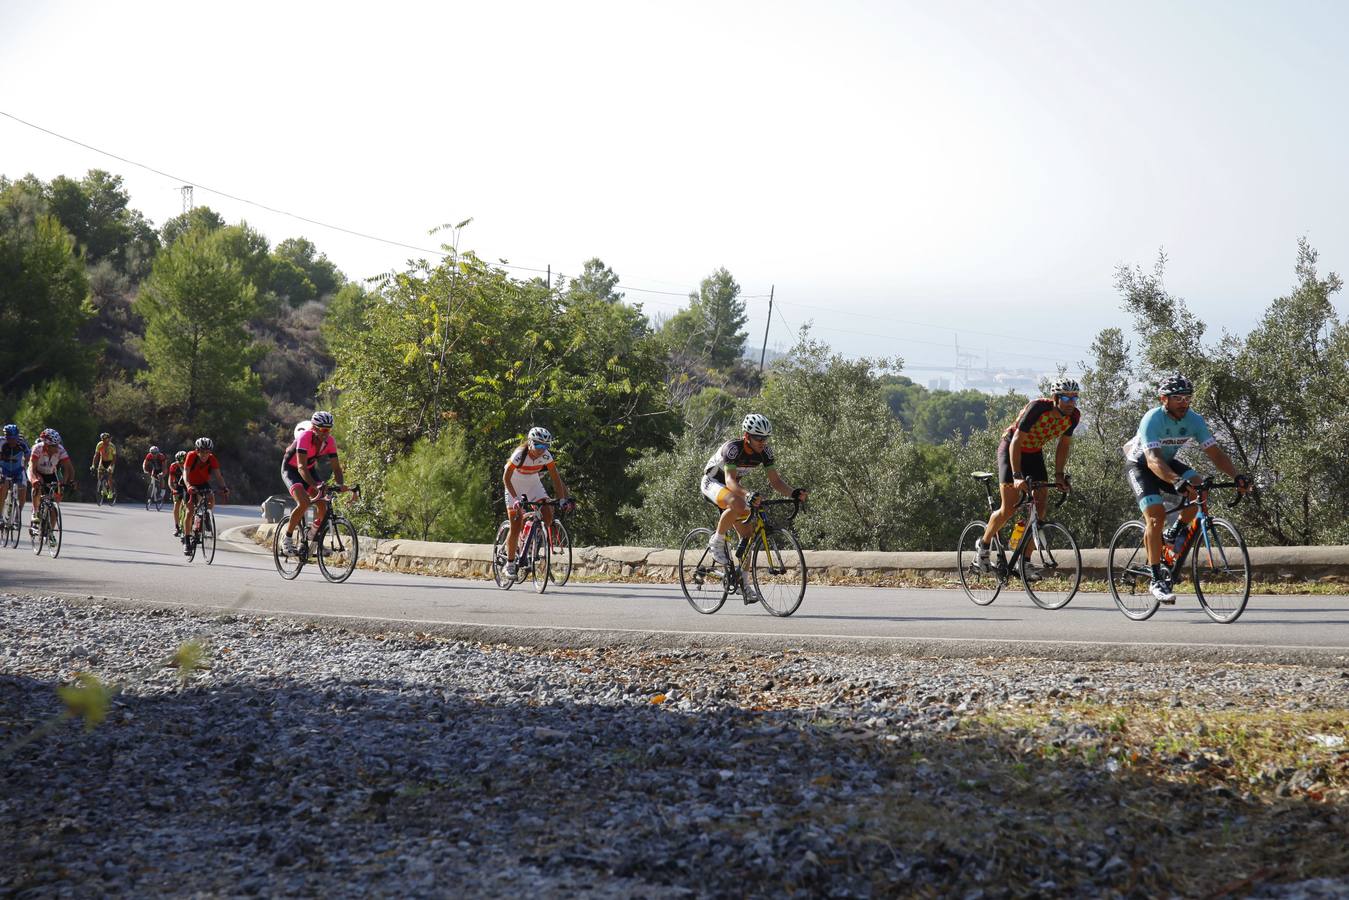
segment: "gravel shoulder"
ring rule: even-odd
[[[372,633],[295,620],[74,604],[54,598],[0,595],[0,893],[10,896],[323,894],[614,897],[831,895],[1339,897],[1349,895],[1349,670],[1273,665],[877,657],[796,650],[520,647],[403,631]],[[109,685],[106,718],[86,729],[72,711],[96,715]]]

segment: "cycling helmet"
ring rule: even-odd
[[[298,440],[304,433],[312,428],[313,422],[309,420],[305,420],[296,424],[293,430],[293,436],[295,440]]]
[[[331,412],[325,411],[315,411],[310,419],[314,427],[330,428],[334,426],[334,418]]]
[[[149,454],[156,455],[160,453],[160,448],[156,445],[152,445],[149,449]]]
[[[110,440],[111,434],[105,432],[100,434],[100,441],[106,441]]]
[[[43,441],[50,444],[61,444],[62,440],[61,435],[54,429],[48,428],[43,430],[40,436]]]
[[[213,440],[208,437],[199,437],[194,444],[195,449],[199,451],[213,451],[214,447]]]
[[[5,437],[14,438],[19,436],[19,427],[15,424],[6,424],[3,430]]]
[[[1070,378],[1062,377],[1052,382],[1049,390],[1051,395],[1070,394],[1075,394],[1079,393],[1080,389],[1078,382]]]
[[[187,452],[185,451],[181,450],[176,452],[175,457],[176,462],[181,462],[186,458]]]
[[[1194,391],[1193,383],[1183,375],[1178,374],[1162,378],[1158,388],[1159,396],[1186,395],[1192,395]]]
[[[750,413],[744,419],[742,425],[742,430],[749,435],[759,437],[768,437],[772,432],[772,427],[768,418],[760,414],[754,413]]]
[[[539,426],[534,426],[528,433],[527,437],[530,443],[552,444],[554,440],[552,433],[546,428]]]

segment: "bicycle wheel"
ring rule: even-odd
[[[550,576],[556,585],[560,587],[565,585],[569,579],[572,568],[572,545],[570,536],[561,520],[555,520],[550,531]]]
[[[305,564],[305,557],[300,547],[294,553],[286,553],[284,549],[284,535],[289,520],[284,519],[276,525],[273,541],[273,554],[275,566],[279,574],[287,580],[294,580]],[[300,536],[303,540],[304,535],[302,531]]]
[[[153,479],[147,483],[147,492],[145,506],[146,510],[150,511],[154,502],[154,488]]]
[[[536,521],[525,550],[524,557],[529,563],[535,591],[542,594],[548,588],[551,559],[551,552],[541,519]]]
[[[807,585],[807,572],[803,554],[795,535],[788,529],[770,528],[765,533],[766,547],[763,541],[755,544],[750,562],[751,579],[765,609],[774,616],[785,617],[792,615],[801,605]]]
[[[1107,579],[1112,597],[1123,614],[1136,621],[1142,621],[1151,617],[1158,609],[1160,603],[1149,591],[1152,575],[1144,545],[1144,524],[1134,519],[1121,525],[1112,538],[1107,559]]]
[[[46,531],[47,552],[52,559],[58,558],[61,548],[63,531],[61,510],[59,505],[52,503],[49,509]]]
[[[968,523],[962,532],[958,546],[957,557],[958,572],[962,587],[970,600],[980,606],[987,606],[997,598],[1004,583],[1001,535],[995,534],[989,549],[989,563],[987,571],[982,570],[979,561],[978,543],[982,539],[987,524],[983,522],[976,521]]]
[[[99,507],[103,506],[105,493],[105,481],[104,477],[101,473],[96,480],[96,502]]]
[[[17,549],[19,542],[19,532],[22,509],[18,501],[18,489],[16,485],[11,484],[6,499],[3,520],[4,528],[3,533],[0,537],[0,547],[11,545]]]
[[[1067,529],[1059,523],[1047,522],[1037,524],[1034,533],[1034,546],[1022,554],[1021,573],[1026,592],[1035,604],[1044,609],[1053,610],[1066,606],[1075,596],[1081,582],[1081,555],[1075,540]]]
[[[1201,533],[1192,549],[1192,571],[1196,594],[1206,613],[1216,622],[1230,625],[1243,613],[1249,597],[1251,585],[1249,556],[1241,534],[1233,524],[1223,519],[1209,518],[1207,530]]]
[[[503,521],[499,526],[493,547],[492,568],[493,577],[498,587],[507,590],[514,586],[515,579],[505,574],[505,566],[508,561],[506,547],[510,526],[509,521]]]
[[[713,533],[709,528],[698,528],[686,534],[681,546],[679,561],[679,579],[682,591],[688,602],[697,612],[710,615],[718,611],[726,601],[729,585],[726,567],[715,560],[708,545]]]
[[[359,550],[357,533],[353,524],[342,516],[331,516],[319,539],[318,563],[321,572],[328,581],[340,584],[349,578],[357,564]]]
[[[216,546],[216,532],[213,513],[209,509],[202,512],[202,526],[198,538],[198,545],[203,562],[208,566],[213,562]]]
[[[40,556],[45,545],[47,529],[45,525],[47,520],[46,503],[39,501],[39,514],[37,523],[30,524],[29,529],[30,542],[33,554]]]

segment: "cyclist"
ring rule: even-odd
[[[95,448],[90,469],[97,477],[102,469],[106,469],[106,477],[110,483],[114,473],[116,463],[117,451],[111,439],[110,433],[100,433],[100,439]]]
[[[1196,442],[1217,468],[1234,478],[1242,495],[1250,490],[1250,479],[1237,471],[1230,458],[1217,444],[1203,418],[1190,408],[1194,388],[1190,380],[1179,374],[1163,378],[1158,388],[1160,404],[1142,417],[1136,434],[1123,449],[1126,459],[1126,476],[1143,514],[1145,525],[1144,543],[1152,573],[1150,593],[1162,603],[1172,605],[1175,601],[1169,574],[1162,567],[1165,513],[1162,495],[1183,495],[1192,501],[1196,496],[1195,485],[1202,480],[1195,470],[1177,459],[1178,452],[1191,441]],[[1197,507],[1192,506],[1182,511],[1171,539],[1188,527],[1197,513]]]
[[[294,430],[295,438],[285,449],[282,464],[282,480],[297,504],[288,521],[282,550],[289,555],[298,552],[294,540],[295,529],[300,526],[311,503],[315,506],[316,522],[321,522],[326,515],[327,502],[317,495],[320,481],[315,473],[319,459],[330,459],[336,484],[342,486],[345,474],[338,458],[338,446],[331,433],[335,418],[329,411],[315,411],[304,429],[297,425]]]
[[[1015,513],[1021,493],[1029,479],[1039,483],[1034,493],[1037,515],[1043,518],[1046,511],[1049,478],[1043,451],[1046,445],[1056,440],[1054,484],[1059,491],[1067,491],[1066,466],[1071,449],[1072,435],[1081,418],[1077,405],[1080,387],[1075,380],[1063,377],[1050,384],[1049,397],[1032,400],[1023,407],[1013,422],[1003,433],[996,456],[1000,485],[1000,508],[993,512],[977,549],[981,571],[988,571],[990,543],[993,537]],[[1032,578],[1037,574],[1032,567],[1030,574]]]
[[[20,509],[26,501],[24,492],[27,481],[23,474],[28,464],[31,452],[28,444],[21,434],[17,425],[12,423],[4,426],[3,437],[0,441],[0,509],[3,509],[12,483],[12,489],[18,492]]]
[[[36,529],[38,522],[38,509],[41,491],[40,487],[44,484],[56,484],[59,488],[61,481],[58,475],[58,468],[65,474],[64,482],[69,485],[74,483],[75,471],[68,453],[64,447],[59,433],[53,429],[47,428],[40,433],[39,440],[32,446],[28,466],[28,477],[31,485],[32,513],[30,529]],[[61,497],[59,489],[55,496],[56,502],[60,503]]]
[[[176,451],[174,461],[168,465],[167,474],[168,486],[173,504],[174,536],[179,537],[183,536],[182,523],[182,517],[185,507],[185,498],[182,480],[183,470],[183,463],[187,455],[186,451]]]
[[[166,457],[158,446],[152,445],[143,460],[142,465],[143,472],[147,477],[148,482],[162,477],[166,467]]]
[[[561,478],[550,448],[555,439],[549,430],[538,425],[530,429],[524,442],[513,450],[504,467],[503,482],[510,526],[506,546],[508,560],[505,567],[505,574],[512,579],[517,573],[516,551],[523,522],[523,508],[519,505],[522,494],[527,501],[545,500],[550,496],[542,484],[541,473],[547,470],[560,499],[565,505],[570,506],[569,490]],[[550,506],[544,506],[541,512],[545,525],[550,531],[554,515]]]
[[[191,513],[193,495],[199,492],[205,491],[209,508],[214,508],[214,496],[209,490],[212,473],[216,476],[225,495],[229,495],[229,489],[224,479],[218,459],[214,453],[214,441],[208,437],[199,437],[194,444],[194,449],[187,454],[184,460],[182,480],[187,493],[188,504],[184,516],[185,521]],[[183,537],[185,555],[191,555],[193,549],[187,546],[186,533]]]
[[[767,442],[773,428],[767,417],[757,413],[749,413],[742,422],[742,436],[720,445],[706,463],[700,486],[702,495],[722,510],[716,529],[709,542],[709,549],[716,561],[728,566],[732,561],[723,536],[728,529],[734,528],[741,538],[736,556],[740,555],[753,532],[747,520],[751,504],[758,506],[759,498],[740,484],[741,470],[763,467],[772,487],[780,494],[800,500],[807,499],[806,489],[790,487],[776,470],[774,455]],[[743,591],[745,604],[757,602],[749,582],[749,574],[745,571]]]

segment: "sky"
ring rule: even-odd
[[[446,236],[430,229],[471,218],[458,243],[486,259],[569,275],[597,256],[617,272],[628,297],[653,315],[674,313],[702,278],[724,265],[744,288],[752,345],[763,340],[770,290],[775,299],[768,346],[787,348],[803,323],[845,355],[900,356],[914,375],[954,363],[956,344],[997,366],[1076,370],[1100,328],[1130,326],[1113,285],[1115,268],[1168,258],[1166,283],[1211,329],[1246,332],[1290,285],[1300,236],[1320,251],[1323,271],[1349,269],[1349,191],[1344,86],[1349,84],[1349,6],[1332,2],[877,2],[353,3],[112,4],[0,0],[0,161],[0,174],[49,178],[102,168],[122,176],[133,204],[158,225],[182,210],[181,184],[231,222],[245,220],[274,242],[306,235],[351,278],[367,278],[435,253]],[[261,205],[385,240],[362,238],[265,210]],[[13,117],[123,158],[122,162],[17,122]]]

